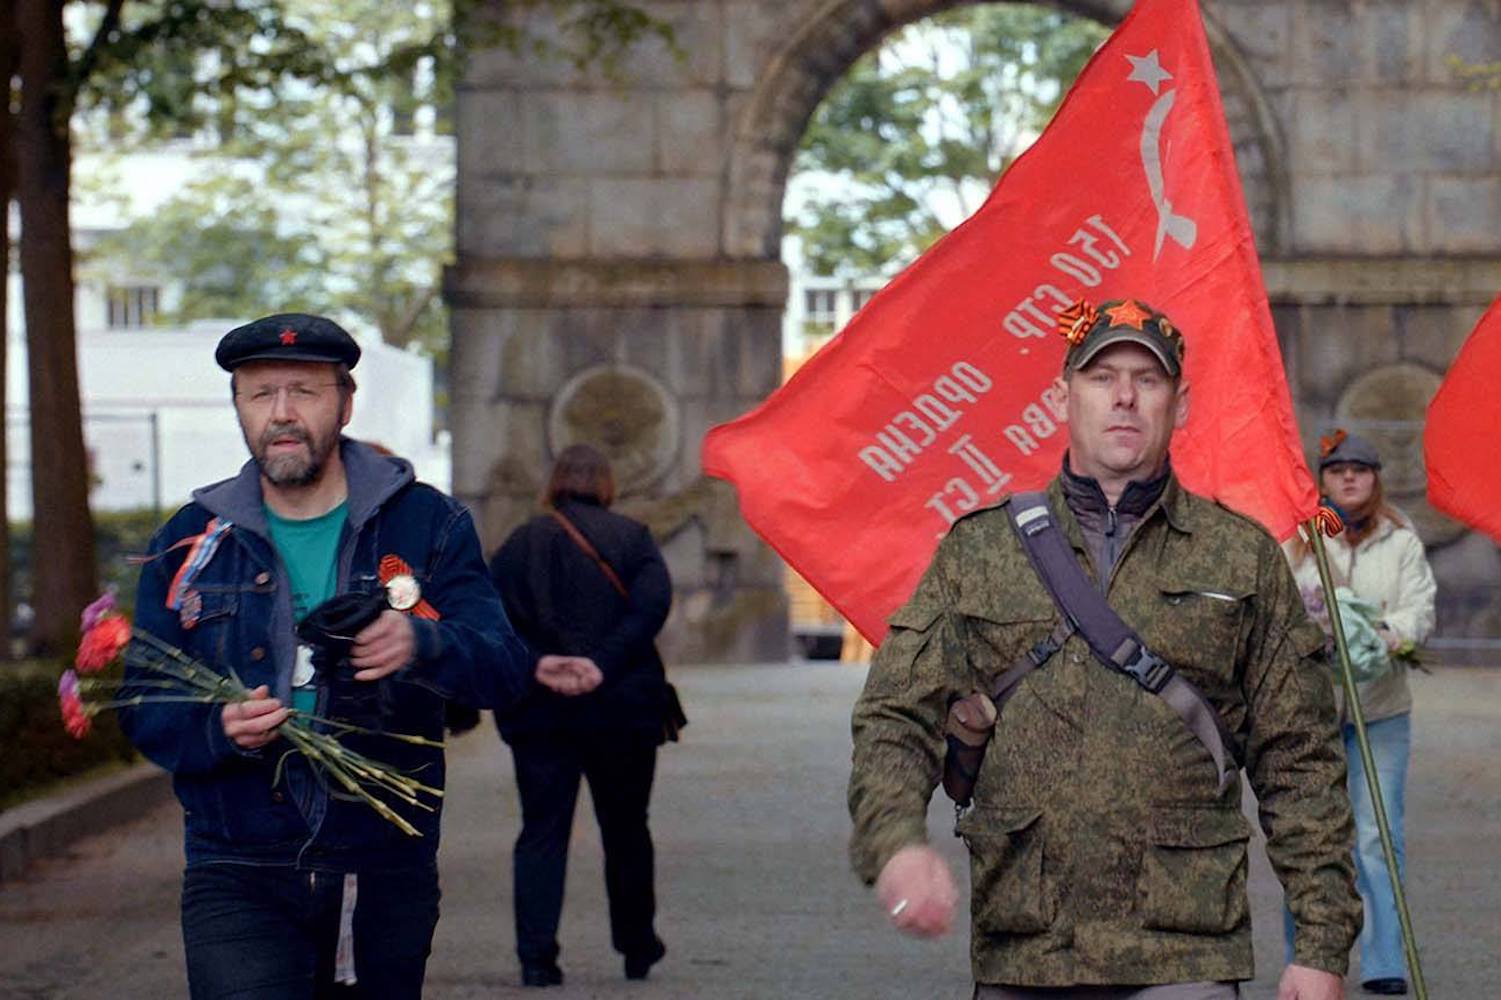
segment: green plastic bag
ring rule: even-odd
[[[1392,667],[1389,651],[1377,628],[1381,611],[1378,607],[1360,598],[1347,587],[1338,587],[1335,592],[1350,658],[1353,677],[1357,683],[1364,683],[1389,673]]]

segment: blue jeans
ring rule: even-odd
[[[353,987],[334,985],[335,958],[344,885],[344,874],[282,866],[205,864],[188,867],[184,877],[181,912],[190,993],[193,1000],[313,1000],[319,998],[414,1000],[421,997],[426,962],[438,916],[439,891],[436,866],[361,874],[352,925],[357,984]]]
[[[1364,904],[1364,924],[1359,939],[1361,981],[1385,978],[1406,978],[1407,973],[1394,891],[1381,846],[1380,837],[1353,726],[1345,725],[1343,732],[1348,765],[1348,785],[1356,829],[1355,855],[1357,887]],[[1383,805],[1388,819],[1399,874],[1406,885],[1404,822],[1405,784],[1410,754],[1410,713],[1405,713],[1367,724],[1369,742],[1380,786]],[[1289,957],[1292,953],[1293,925],[1290,914],[1284,909],[1285,936]]]

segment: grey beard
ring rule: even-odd
[[[337,436],[333,437],[327,446],[320,451],[314,438],[305,432],[299,434],[300,440],[308,449],[308,456],[286,455],[271,459],[265,458],[270,439],[278,435],[278,428],[270,427],[265,433],[259,450],[254,452],[255,461],[262,476],[273,485],[280,487],[302,487],[312,485],[319,480],[333,447],[337,445]]]
[[[324,460],[319,456],[315,455],[305,458],[289,455],[267,461],[257,456],[257,464],[262,475],[274,485],[281,487],[299,487],[311,485],[319,479],[323,470]]]

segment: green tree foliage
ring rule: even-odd
[[[234,0],[227,5],[168,4],[161,16],[128,30],[95,76],[97,101],[112,111],[98,144],[139,149],[182,134],[209,134],[217,139],[196,154],[214,170],[95,249],[96,258],[118,257],[149,266],[185,286],[178,308],[162,315],[164,322],[243,316],[286,306],[356,318],[376,327],[388,343],[444,353],[448,328],[439,293],[442,267],[451,260],[454,168],[450,145],[412,140],[417,117],[427,132],[444,133],[462,60],[457,25],[469,25],[471,39],[580,63],[607,60],[644,34],[663,31],[661,24],[622,0],[544,0],[516,5],[506,20],[483,18],[472,0],[395,4],[380,0]],[[522,16],[551,17],[552,34],[527,33]]]
[[[183,60],[175,47],[134,38],[136,49],[120,67],[123,87],[102,136],[111,148],[147,148],[180,134],[208,137],[194,155],[206,169],[168,202],[95,247],[95,260],[124,259],[182,285],[183,296],[164,321],[248,316],[283,307],[354,317],[375,326],[388,343],[438,348],[447,337],[437,289],[451,243],[453,163],[442,142],[413,145],[410,133],[416,109],[448,101],[442,90],[453,59],[445,53],[441,72],[432,51],[449,52],[449,10],[368,0],[303,0],[276,21],[248,16],[242,28],[280,56],[269,69],[253,56],[244,72],[226,76],[219,69],[228,55],[203,38],[194,58]],[[138,76],[149,67],[150,89]]]
[[[281,234],[276,200],[266,198],[264,188],[243,177],[210,177],[167,201],[160,209],[133,221],[127,229],[102,237],[89,252],[90,260],[106,265],[113,260],[126,260],[182,283],[181,298],[175,309],[161,318],[173,322],[202,318],[236,318],[261,313],[274,303],[294,303],[313,311],[333,311],[336,302],[324,292],[322,247],[308,234]]]
[[[1456,55],[1451,54],[1446,57],[1446,63],[1454,77],[1465,84],[1470,91],[1501,90],[1501,61],[1471,63]]]
[[[402,168],[372,161],[368,131],[351,109],[366,107],[387,87],[403,94],[419,82],[418,69],[428,60],[433,104],[445,108],[461,69],[459,37],[604,65],[643,35],[671,33],[628,0],[418,0],[412,5],[307,0],[0,0],[0,59],[10,100],[1,105],[0,212],[16,200],[22,219],[20,254],[28,346],[34,504],[39,537],[47,537],[51,555],[35,572],[36,646],[61,651],[76,637],[78,609],[95,594],[95,582],[72,312],[74,258],[70,201],[74,136],[87,133],[90,115],[105,121],[103,141],[119,149],[154,135],[188,136],[210,125],[223,141],[254,149],[281,114],[325,92],[344,102],[323,121],[354,129],[362,177],[346,171],[336,191],[364,191],[363,242],[307,254],[281,217],[252,211],[241,220],[213,199],[208,211],[188,193],[165,213],[181,218],[195,207],[210,218],[193,222],[193,256],[205,261],[222,251],[219,270],[204,264],[192,299],[217,312],[236,297],[279,302],[284,283],[304,280],[291,265],[311,261],[329,295],[351,296],[391,279],[383,301],[365,303],[372,323],[414,338],[427,328],[439,261],[403,262],[399,245],[426,230],[393,222],[404,200],[426,203],[426,194],[388,180]],[[517,20],[535,12],[548,14],[558,30],[535,43]],[[284,129],[287,150],[312,150],[319,142],[301,127]],[[363,255],[368,263],[353,276],[335,274],[343,254]],[[147,249],[144,230],[130,247],[137,259],[169,254]],[[390,209],[372,211],[372,177],[381,197],[392,191]],[[244,197],[232,189],[209,193],[229,206]],[[383,13],[406,27],[393,36],[379,17]],[[277,276],[268,286],[250,291],[260,273]],[[277,194],[263,187],[260,195],[280,213]]]
[[[1035,4],[992,4],[965,8],[916,23],[893,35],[880,49],[861,58],[815,111],[794,164],[802,194],[789,199],[788,231],[801,237],[805,259],[815,273],[840,276],[885,273],[907,264],[980,205],[999,176],[1047,124],[1072,81],[1109,31],[1098,23]]]

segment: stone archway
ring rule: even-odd
[[[664,643],[670,658],[705,661],[779,659],[789,648],[779,560],[741,523],[729,489],[702,476],[697,448],[706,428],[748,410],[778,385],[786,272],[778,258],[783,186],[799,137],[818,101],[853,61],[896,27],[958,5],[961,0],[700,0],[651,6],[676,31],[678,52],[654,41],[637,48],[616,77],[492,50],[473,51],[458,102],[459,155],[457,257],[444,287],[452,312],[454,491],[475,509],[488,548],[529,512],[551,460],[559,422],[607,434],[651,470],[622,501],[663,539],[679,595]],[[1369,367],[1411,360],[1441,372],[1501,280],[1493,233],[1501,195],[1501,93],[1472,93],[1445,75],[1444,55],[1488,62],[1501,47],[1501,12],[1459,0],[1433,0],[1416,16],[1399,6],[1310,5],[1299,0],[1203,0],[1226,112],[1305,432],[1332,420],[1342,388]],[[1499,615],[1476,613],[1476,567],[1497,554],[1489,544],[1470,540],[1440,569],[1461,589],[1440,625],[1454,635],[1490,634]],[[1126,0],[1065,0],[1066,9],[1110,23],[1130,6]],[[637,406],[611,406],[598,391],[579,393],[580,379],[631,388]]]
[[[835,0],[819,5],[771,57],[734,126],[727,161],[728,189],[727,244],[734,252],[748,256],[776,256],[779,252],[782,224],[782,196],[799,141],[815,108],[855,61],[900,27],[957,7],[973,5],[976,0],[907,0],[901,3],[883,3],[878,0]],[[1221,80],[1222,99],[1254,229],[1263,252],[1275,253],[1287,232],[1286,171],[1280,137],[1268,103],[1246,61],[1224,29],[1210,16],[1205,25]],[[1114,25],[1131,4],[1112,0],[1072,0],[1056,4],[1061,10]]]

